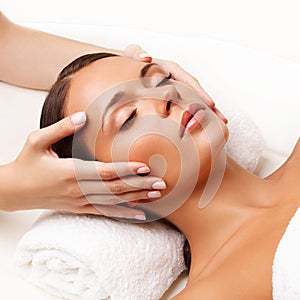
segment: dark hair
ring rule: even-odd
[[[87,66],[97,60],[109,57],[117,56],[119,55],[103,52],[101,53],[86,54],[76,59],[66,66],[59,74],[56,81],[51,88],[46,98],[42,109],[40,121],[40,128],[44,128],[53,124],[64,118],[65,102],[66,96],[67,96],[72,76],[81,69]],[[73,135],[66,137],[51,146],[54,150],[60,158],[72,158],[72,151]],[[190,269],[191,255],[189,244],[186,238],[183,250],[185,263],[188,269]],[[166,220],[163,220],[168,224],[175,229],[179,230],[177,227]],[[82,158],[81,156],[76,158]]]
[[[46,98],[42,109],[40,121],[40,128],[46,127],[55,123],[64,118],[65,102],[66,96],[67,96],[72,76],[81,69],[87,66],[93,62],[97,60],[109,57],[118,56],[115,54],[103,52],[101,53],[97,53],[87,54],[79,57],[66,66],[59,74],[56,81],[50,90]],[[64,138],[51,146],[54,150],[60,158],[68,158],[72,157],[72,149],[73,135]]]
[[[183,251],[185,263],[189,272],[190,269],[191,263],[191,251],[189,243],[187,239],[185,239],[185,242],[183,247]]]

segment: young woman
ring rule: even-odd
[[[298,143],[287,162],[267,178],[262,179],[248,172],[229,157],[224,157],[224,149],[228,136],[228,131],[224,120],[216,115],[199,96],[171,79],[171,75],[162,70],[158,65],[135,61],[129,58],[102,53],[83,56],[70,64],[62,71],[44,103],[40,126],[47,126],[77,111],[86,111],[89,125],[76,136],[72,136],[54,145],[54,150],[62,157],[94,158],[107,162],[122,160],[126,157],[129,161],[136,160],[151,164],[152,159],[154,175],[161,174],[167,185],[158,182],[152,198],[162,196],[160,200],[154,202],[145,194],[146,203],[136,203],[138,207],[165,219],[172,223],[184,233],[189,243],[191,251],[191,263],[187,287],[173,299],[235,299],[244,300],[255,299],[259,300],[272,299],[272,268],[275,252],[289,222],[299,208],[300,202],[300,191],[298,180],[300,173],[300,143]],[[97,211],[98,205],[92,194],[81,201],[92,210]],[[128,178],[122,185],[128,186],[136,184],[132,178]],[[80,187],[85,190],[89,183],[87,182]],[[125,202],[125,198],[121,197],[116,202]]]

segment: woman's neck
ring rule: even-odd
[[[263,211],[262,208],[271,207],[276,203],[269,199],[274,192],[274,183],[260,178],[247,171],[230,158],[228,157],[224,176],[222,183],[213,200],[204,208],[198,208],[199,201],[202,189],[197,187],[191,197],[180,208],[166,218],[179,228],[184,233],[188,240],[191,248],[192,256],[192,264],[190,273],[190,277],[198,275],[205,269],[221,250],[225,248],[228,243],[245,224],[248,224]]]

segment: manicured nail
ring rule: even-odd
[[[137,55],[141,58],[150,58],[151,56],[147,53],[144,52]]]
[[[136,214],[134,218],[138,220],[146,220],[146,219],[145,215],[142,215],[138,214],[137,216]]]
[[[147,193],[148,198],[157,198],[161,197],[161,193],[158,191],[151,191]]]
[[[228,121],[225,117],[221,112],[219,109],[215,108],[215,111],[218,116],[222,119],[225,124],[229,123],[228,122]]]
[[[153,185],[152,183],[152,188],[157,189],[165,189],[166,187],[166,185],[164,181],[159,181],[155,182]]]
[[[86,116],[85,112],[78,112],[71,116],[71,122],[75,125],[79,125],[85,122],[86,122]]]
[[[137,170],[138,175],[139,174],[143,174],[148,173],[150,172],[150,168],[148,167],[142,167],[138,169]]]

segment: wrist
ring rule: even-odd
[[[13,203],[15,202],[14,199],[16,198],[14,194],[15,186],[13,186],[14,178],[15,178],[13,168],[13,163],[8,163],[10,164],[2,165],[0,167],[0,210],[9,212],[12,211],[17,210],[12,207],[14,207]]]

